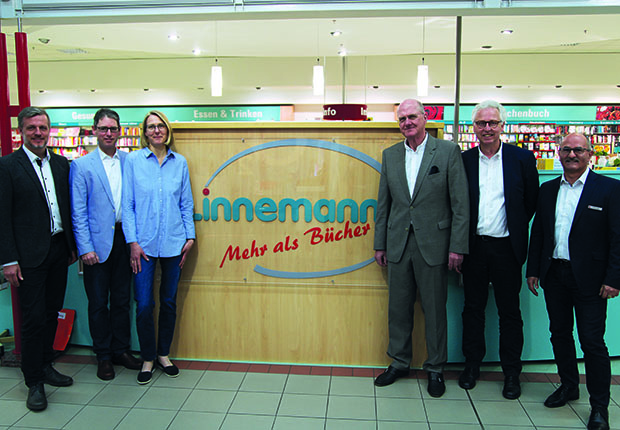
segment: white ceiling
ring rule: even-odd
[[[456,18],[451,16],[425,17],[295,18],[288,19],[196,20],[161,22],[153,22],[141,18],[122,17],[122,23],[91,17],[69,20],[23,20],[23,30],[28,34],[33,102],[46,105],[135,104],[220,104],[235,103],[320,104],[328,98],[340,98],[342,82],[342,61],[336,54],[342,46],[349,52],[346,82],[351,98],[370,103],[394,103],[415,91],[415,70],[423,55],[431,70],[431,84],[441,86],[432,90],[428,101],[450,103],[454,97]],[[534,98],[554,102],[583,102],[620,100],[620,19],[618,14],[590,15],[464,16],[462,36],[463,72],[461,86],[465,102],[487,96],[510,102],[526,102]],[[328,94],[324,99],[311,97],[311,66],[317,59],[326,65]],[[216,56],[224,69],[224,98],[211,98],[208,92],[209,70]],[[12,33],[16,31],[16,21],[3,19],[1,31],[8,35],[9,51],[13,51]],[[172,41],[167,38],[170,33],[178,34],[180,40]],[[343,32],[337,39],[329,34],[335,29]],[[500,34],[503,29],[513,29],[510,35]],[[198,57],[191,53],[197,47],[202,51]]]

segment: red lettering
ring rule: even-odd
[[[241,259],[239,246],[236,246],[234,249],[232,245],[229,245],[228,249],[226,251],[219,267],[222,268],[227,257],[229,261],[232,261],[234,257],[234,259],[238,260]]]
[[[298,240],[296,237],[293,241],[291,249],[294,250],[296,250],[297,249],[299,245],[298,244]]]
[[[250,258],[250,254],[249,249],[244,249],[242,252],[242,258],[244,259],[248,259]]]
[[[307,235],[309,233],[313,234],[311,236],[310,243],[311,245],[315,245],[323,241],[323,236],[321,233],[321,229],[318,227],[314,227],[304,232],[304,235]]]
[[[353,237],[352,230],[349,226],[349,222],[348,220],[345,224],[344,231],[344,238],[351,238]]]
[[[325,242],[330,242],[334,241],[334,236],[333,232],[334,228],[333,227],[330,227],[326,228],[325,238]]]
[[[279,252],[284,252],[283,246],[284,246],[282,242],[278,242],[275,246],[273,250],[274,253]]]
[[[361,230],[360,226],[356,226],[353,233],[355,237],[359,237],[363,234],[361,234]]]
[[[370,224],[365,224],[367,225],[362,226],[363,231],[363,235],[366,235],[370,229]]]
[[[338,241],[342,240],[343,238],[343,232],[344,231],[340,230],[335,234],[335,240]]]

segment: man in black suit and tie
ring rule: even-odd
[[[445,391],[443,367],[447,359],[447,324],[446,309],[448,269],[460,272],[463,255],[467,253],[468,245],[467,229],[469,212],[466,179],[459,148],[456,144],[430,136],[425,130],[426,114],[423,106],[418,100],[408,99],[401,103],[397,112],[400,129],[405,139],[383,151],[378,198],[374,244],[376,262],[383,267],[388,266],[389,306],[388,312],[389,338],[388,354],[393,360],[387,370],[376,378],[375,386],[388,386],[399,378],[408,375],[412,352],[413,309],[418,290],[425,318],[425,332],[428,357],[423,366],[428,378],[428,393],[434,397],[441,397]]]
[[[477,105],[473,110],[472,119],[479,146],[462,154],[469,185],[470,209],[470,253],[464,258],[463,269],[464,297],[462,350],[466,360],[466,366],[459,378],[459,385],[465,389],[473,389],[479,374],[479,367],[486,353],[485,336],[485,314],[490,282],[493,286],[495,300],[498,311],[500,339],[499,352],[504,378],[503,396],[508,399],[517,399],[521,393],[519,378],[521,371],[521,357],[523,346],[523,323],[521,315],[519,297],[522,284],[522,267],[526,259],[529,223],[535,211],[539,186],[539,181],[535,158],[530,151],[508,144],[502,143],[500,137],[507,118],[506,110],[498,102],[487,100]]]
[[[579,398],[579,377],[573,333],[574,317],[585,361],[586,386],[590,396],[591,413],[587,429],[592,430],[609,430],[608,408],[610,397],[611,369],[608,351],[604,340],[607,304],[607,300],[619,296],[620,281],[620,181],[594,173],[588,167],[593,152],[589,140],[581,134],[569,134],[562,142],[559,153],[564,175],[542,184],[535,219],[532,227],[526,274],[529,289],[537,297],[539,284],[543,289],[550,322],[551,341],[561,382],[561,386],[545,400],[545,406],[552,408],[559,407]]]
[[[53,353],[53,343],[57,326],[58,311],[62,308],[66,287],[68,266],[76,260],[75,247],[72,232],[68,182],[69,164],[65,158],[47,150],[50,128],[49,116],[43,108],[29,107],[22,110],[18,116],[18,127],[24,143],[18,151],[0,158],[0,261],[3,266],[5,276],[12,286],[18,287],[20,308],[22,313],[22,370],[26,384],[29,388],[27,407],[36,412],[48,407],[43,383],[55,386],[70,386],[73,382],[72,378],[61,374],[52,367]]]

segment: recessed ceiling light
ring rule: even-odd
[[[176,41],[177,40],[180,38],[176,33],[172,33],[168,35],[168,39],[172,41]]]
[[[95,89],[91,89],[90,92],[94,93],[94,92],[98,91]]]
[[[338,55],[342,57],[346,56],[347,54],[347,52],[345,48],[340,48],[339,52],[338,50]]]
[[[492,46],[490,45],[485,45],[481,46],[481,49],[492,49]]]
[[[508,35],[513,33],[513,30],[511,29],[504,29],[503,31],[502,29],[500,33],[503,34]]]
[[[145,88],[144,87],[143,91],[147,92],[151,90],[149,88]]]
[[[334,37],[338,37],[343,34],[342,33],[340,30],[337,30],[330,32],[330,35]]]
[[[555,88],[562,88],[562,85],[555,85]]]
[[[39,38],[38,41],[43,44],[48,44],[50,41],[50,39],[48,38]]]
[[[373,85],[372,88],[375,89],[379,89],[379,85]]]
[[[202,54],[201,53],[201,50],[198,48],[196,48],[192,50],[192,53],[197,56],[198,55]]]
[[[261,86],[257,86],[254,88],[258,91],[262,89],[262,87]]]
[[[620,84],[619,84],[617,85],[615,86],[619,88],[620,88]]]
[[[438,89],[442,87],[439,85],[434,85],[434,88]]]
[[[497,87],[498,89],[504,87],[501,85],[496,85],[496,89]]]
[[[47,91],[43,89],[41,89],[37,91],[40,93],[44,93]]]

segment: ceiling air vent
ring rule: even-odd
[[[86,54],[89,52],[87,51],[79,48],[76,48],[72,49],[59,49],[58,51],[62,53],[71,55],[80,54]]]

